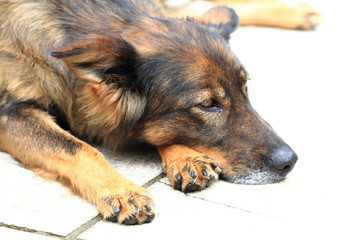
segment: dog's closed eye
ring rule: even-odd
[[[199,103],[200,108],[206,111],[214,112],[218,112],[222,111],[222,109],[220,105],[213,99],[208,99],[206,100],[200,104]]]

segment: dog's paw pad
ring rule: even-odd
[[[219,175],[221,171],[217,164],[210,158],[206,156],[198,156],[193,158],[187,157],[175,162],[167,167],[167,173],[171,183],[174,189],[179,190],[185,192],[191,192],[203,189],[208,186],[213,182],[218,179]]]
[[[117,222],[128,225],[132,225],[146,223],[150,222],[154,219],[155,215],[154,210],[154,204],[151,197],[144,188],[139,191],[129,190],[121,190],[116,193],[106,197],[102,198],[98,206],[100,212],[105,220],[113,222]]]

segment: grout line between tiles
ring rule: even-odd
[[[25,232],[37,234],[44,236],[53,237],[64,238],[64,236],[56,234],[49,232],[42,231],[31,229],[26,227],[22,227],[11,224],[8,224],[0,222],[0,227],[8,228],[11,229],[20,231]]]
[[[85,231],[92,227],[93,226],[97,223],[102,220],[102,218],[100,214],[99,214],[93,218],[82,225],[81,226],[70,233],[65,237],[65,240],[72,240],[77,239],[77,237]]]
[[[155,177],[144,184],[143,183],[142,187],[147,188],[154,184],[166,176],[165,175],[163,172],[159,174]]]
[[[186,194],[186,196],[194,198],[205,201],[220,205],[230,208],[242,211],[253,214],[260,216],[266,217],[269,218],[278,220],[283,221],[283,219],[279,218],[264,214],[241,208],[232,206],[227,204],[215,201],[214,201],[204,198],[196,196],[194,196]]]
[[[278,220],[283,221],[283,219],[268,215],[257,212],[256,212],[249,210],[237,207],[232,206],[227,204],[216,201],[211,200],[197,196],[194,196],[190,193],[183,193],[188,197],[190,197],[205,201],[220,205],[231,208],[235,209],[249,213],[254,214],[260,216],[267,217],[269,218]],[[160,183],[171,187],[172,189],[172,186],[165,182],[160,182]],[[204,191],[203,189],[202,191]]]

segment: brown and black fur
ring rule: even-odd
[[[238,18],[234,11],[226,7],[218,7],[210,10],[198,18],[173,19],[162,16],[151,1],[125,0],[102,1],[98,0],[29,0],[15,1],[0,1],[0,150],[11,154],[26,166],[49,178],[63,182],[84,198],[96,204],[104,218],[126,224],[138,224],[151,221],[154,217],[154,207],[152,199],[145,189],[135,185],[120,174],[107,162],[103,155],[85,142],[97,142],[114,149],[126,148],[136,143],[143,143],[156,146],[163,160],[163,166],[174,188],[185,192],[203,189],[220,177],[232,182],[257,184],[281,181],[296,162],[296,155],[261,118],[252,108],[249,102],[246,85],[248,74],[227,44],[230,34],[237,26]]]

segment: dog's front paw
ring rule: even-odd
[[[210,158],[204,155],[200,156],[192,157],[185,157],[177,161],[172,162],[167,166],[165,166],[167,173],[167,175],[174,189],[179,190],[183,192],[188,192],[195,191],[203,189],[208,186],[213,182],[218,179],[220,173],[220,169],[216,163]]]
[[[131,225],[147,223],[151,222],[155,218],[154,209],[154,205],[153,201],[151,197],[147,191],[143,188],[137,186],[133,188],[124,188],[113,191],[106,196],[101,198],[98,204],[98,209],[103,217],[105,219],[109,221],[123,223],[121,224]]]
[[[321,19],[321,15],[318,13],[314,7],[308,4],[300,2],[299,2],[295,5],[294,10],[294,11],[295,12],[291,13],[290,17],[293,18],[293,24],[294,24],[293,28],[303,30],[309,30],[313,29],[320,24]]]

